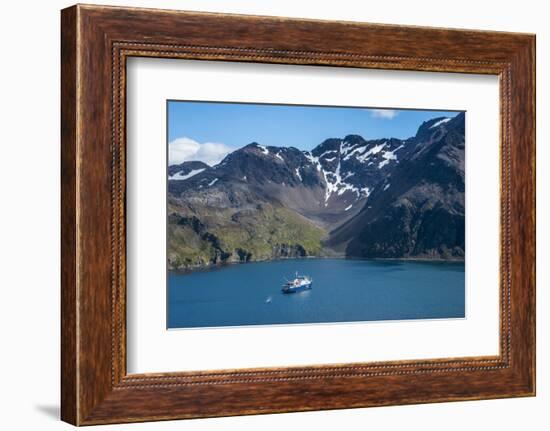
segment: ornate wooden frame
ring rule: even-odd
[[[61,419],[78,425],[374,406],[535,395],[535,35],[263,17],[78,5],[62,11],[61,43],[62,47],[62,183],[62,376]],[[500,77],[501,133],[501,308],[500,355],[493,357],[446,358],[434,360],[343,364],[322,366],[127,375],[125,352],[125,66],[128,56],[136,56],[389,69],[495,74]]]

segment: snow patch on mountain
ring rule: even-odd
[[[342,182],[340,175],[340,170],[341,166],[340,161],[334,173],[329,171],[327,172],[324,168],[322,170],[326,185],[325,196],[325,206],[326,206],[330,197],[333,193],[337,192],[339,186]]]
[[[258,148],[262,151],[264,155],[269,155],[269,151],[267,147],[263,146],[264,145],[257,144]]]
[[[351,152],[346,153],[345,157],[344,158],[345,161],[349,160],[354,154],[357,154],[356,158],[358,156],[359,156],[367,150],[367,146],[365,145],[353,149]]]
[[[362,163],[369,159],[371,155],[375,155],[382,151],[385,147],[387,143],[388,142],[386,142],[376,145],[362,155],[355,158]]]
[[[333,194],[340,196],[349,191],[356,194],[356,199],[359,199],[363,197],[368,197],[370,192],[368,187],[363,188],[359,188],[351,184],[344,181],[341,175],[341,161],[339,161],[335,171],[332,172],[322,169],[323,176],[326,184],[325,197],[325,206],[327,206],[330,198]]]
[[[449,122],[452,119],[450,118],[445,118],[443,119],[438,121],[432,125],[431,124],[430,129],[432,129],[441,125],[442,124]]]
[[[347,173],[343,179],[344,179],[344,180],[349,178],[355,175],[355,172],[351,172],[351,171]]]
[[[391,151],[386,151],[382,153],[382,157],[384,160],[379,163],[378,168],[380,169],[387,165],[392,160],[393,160],[397,161],[397,157],[394,153],[404,147],[404,144],[401,144],[400,146]]]
[[[327,157],[326,156],[333,153],[338,153],[338,151],[336,150],[327,150],[318,156],[319,159],[324,158],[326,159],[324,160],[329,160],[325,158]]]
[[[359,144],[353,144],[346,141],[342,141],[340,145],[340,153],[344,155],[347,155],[349,152],[351,150],[356,146]]]
[[[204,171],[206,169],[202,169],[191,170],[188,174],[183,174],[182,175],[183,171],[177,172],[176,174],[169,176],[169,180],[185,180]]]
[[[304,152],[305,157],[317,168],[317,171],[321,172],[322,170],[322,168],[318,157],[313,156],[310,152]]]

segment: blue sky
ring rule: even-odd
[[[225,154],[253,142],[268,146],[293,146],[302,150],[310,150],[328,138],[341,138],[350,134],[358,134],[367,139],[386,138],[393,137],[402,139],[414,136],[419,126],[424,121],[440,116],[453,117],[459,112],[441,111],[310,106],[231,103],[175,101],[168,101],[168,137],[170,145],[170,164],[179,163],[188,160],[202,160],[211,165],[220,161]]]

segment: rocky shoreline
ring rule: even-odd
[[[434,263],[465,263],[465,258],[450,258],[446,259],[442,258],[413,257],[397,258],[372,258],[350,257],[333,254],[335,255],[315,256],[291,257],[280,257],[269,259],[263,259],[244,261],[228,261],[203,265],[190,266],[185,268],[168,268],[168,271],[177,274],[188,274],[198,272],[205,272],[212,271],[236,265],[237,265],[272,262],[288,260],[327,260],[331,259],[357,261],[376,261],[411,262]]]

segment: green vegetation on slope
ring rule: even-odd
[[[322,252],[321,242],[326,235],[324,231],[296,213],[286,208],[269,204],[261,204],[250,208],[237,210],[228,208],[223,209],[202,208],[202,210],[187,210],[171,207],[168,228],[168,261],[171,269],[193,269],[226,262],[244,262],[289,257],[319,256]]]

